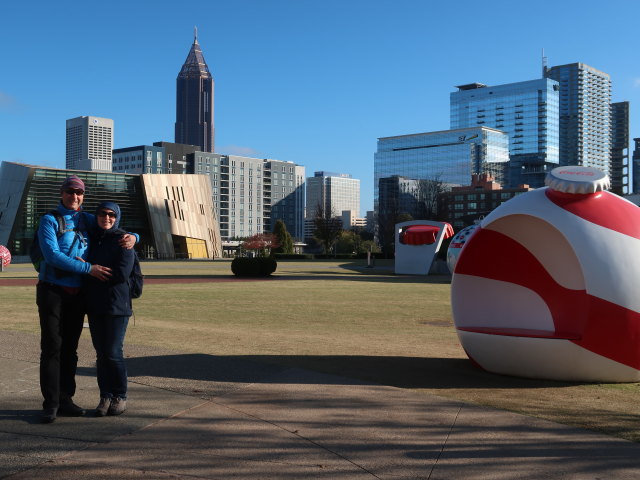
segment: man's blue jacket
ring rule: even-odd
[[[57,206],[57,211],[63,216],[65,224],[64,233],[58,238],[58,223],[52,214],[46,214],[41,218],[38,230],[38,236],[40,245],[44,258],[41,264],[38,280],[67,287],[81,287],[84,274],[88,274],[91,269],[91,264],[80,261],[76,257],[86,259],[88,251],[88,230],[96,228],[95,215],[65,208],[62,203]]]

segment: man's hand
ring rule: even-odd
[[[101,281],[107,281],[111,276],[111,269],[100,265],[92,265],[89,274],[94,277]]]
[[[134,246],[136,242],[136,237],[133,235],[128,234],[124,234],[119,241],[119,245],[124,248],[128,249],[132,249]]]

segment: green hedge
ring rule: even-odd
[[[275,259],[271,257],[235,257],[231,264],[231,271],[237,276],[269,276],[277,269],[277,263]]]
[[[315,257],[311,254],[291,254],[279,253],[275,253],[274,256],[277,259],[306,259],[311,260]]]
[[[356,258],[356,255],[347,253],[340,253],[336,254],[319,254],[315,255],[316,260],[317,259],[352,259]]]

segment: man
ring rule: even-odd
[[[81,212],[85,189],[84,181],[73,175],[65,179],[61,187],[61,201],[56,210],[63,217],[65,226],[63,235],[58,235],[58,220],[51,214],[46,214],[41,218],[38,230],[39,242],[44,258],[41,263],[37,288],[37,301],[41,330],[40,383],[43,399],[42,423],[54,423],[58,413],[73,416],[84,416],[85,410],[75,404],[72,399],[76,389],[75,377],[77,365],[77,347],[83,327],[85,311],[84,302],[79,293],[84,275],[90,275],[104,282],[112,275],[109,268],[84,262],[88,248],[88,237],[87,230],[95,224],[95,216]],[[123,245],[131,249],[137,240],[132,234],[123,239]]]

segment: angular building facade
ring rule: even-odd
[[[514,186],[525,183],[537,187],[542,187],[547,172],[559,165],[559,86],[557,81],[545,78],[495,86],[488,86],[478,83],[457,86],[458,91],[450,93],[450,121],[452,129],[467,128],[477,126],[485,126],[506,132],[509,137],[509,156],[510,160],[508,174],[500,183]]]
[[[82,116],[66,120],[66,168],[78,170],[112,172],[113,133],[114,123],[112,119],[90,116]]]
[[[214,152],[214,80],[204,59],[197,37],[197,30],[193,43],[176,81],[176,107],[175,142],[179,144],[195,145],[199,151]]]
[[[579,165],[593,167],[610,174],[611,132],[611,80],[608,74],[582,63],[574,63],[543,69],[544,77],[553,79],[559,83],[560,94],[559,111],[560,165]]]
[[[84,211],[93,213],[100,201],[111,200],[119,204],[122,212],[121,228],[140,235],[140,242],[136,247],[142,258],[215,258],[221,256],[221,245],[218,225],[211,199],[211,188],[207,178],[199,175],[143,175],[66,170],[20,164],[4,161],[0,167],[0,244],[7,246],[14,257],[27,257],[39,219],[44,214],[58,205],[60,201],[60,186],[67,175],[76,174],[84,180],[87,194],[83,204]]]

